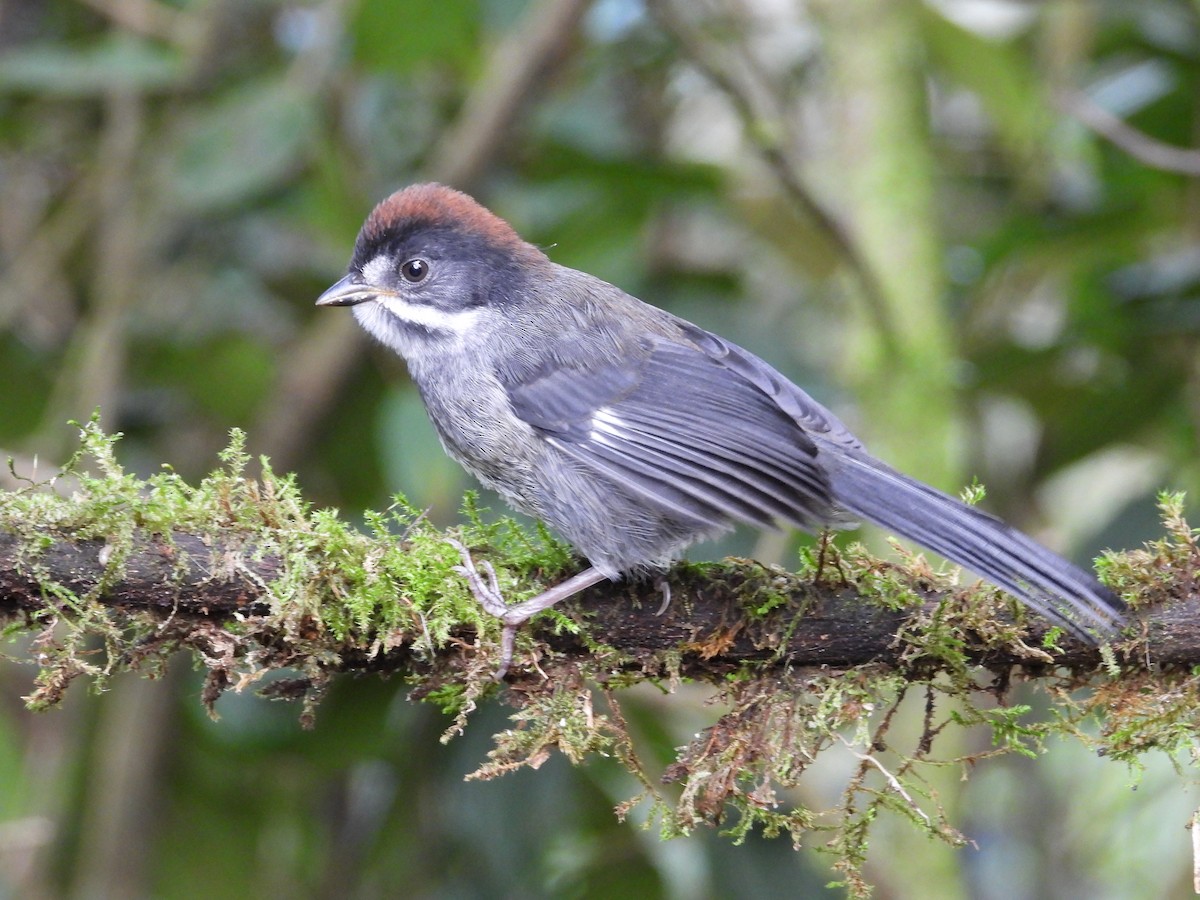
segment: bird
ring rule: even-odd
[[[316,299],[319,307],[349,307],[363,330],[404,359],[445,452],[512,507],[546,523],[588,561],[587,569],[525,602],[508,605],[489,566],[482,575],[459,543],[463,572],[480,606],[503,623],[498,680],[509,670],[517,629],[538,613],[602,580],[664,570],[692,544],[718,536],[740,522],[765,529],[790,526],[811,531],[852,526],[862,519],[923,546],[998,586],[1065,631],[1093,645],[1114,638],[1124,623],[1124,602],[1098,579],[997,518],[904,474],[873,456],[835,415],[764,361],[744,348],[588,274],[557,264],[504,220],[464,193],[434,182],[404,186],[374,206],[357,236],[346,274]]]

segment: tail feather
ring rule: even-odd
[[[910,478],[865,454],[843,452],[830,473],[836,503],[851,513],[920,544],[1001,587],[1060,627],[1091,643],[1113,636],[1122,625],[1125,606],[1116,594],[1098,582],[1096,578],[1000,520]]]

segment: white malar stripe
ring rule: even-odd
[[[477,317],[483,314],[482,308],[446,311],[424,305],[408,303],[398,298],[377,295],[376,299],[354,305],[352,309],[354,317],[369,334],[411,362],[430,342],[410,325],[427,329],[438,338],[443,347],[446,339],[458,346],[466,342]]]
[[[471,330],[482,312],[478,307],[449,311],[426,305],[409,303],[397,297],[391,296],[381,296],[375,301],[397,318],[407,322],[437,331],[447,331],[462,335]]]

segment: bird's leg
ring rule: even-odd
[[[813,581],[815,585],[820,585],[823,573],[825,561],[825,556],[828,544],[829,537],[829,533],[828,529],[821,529],[819,536],[818,545],[819,548]]]
[[[468,549],[456,539],[447,540],[460,554],[463,563],[453,569],[466,577],[473,595],[483,610],[499,620],[503,625],[501,639],[501,661],[493,679],[502,680],[512,662],[516,630],[536,614],[577,593],[605,579],[606,575],[591,567],[528,600],[509,606],[503,599],[493,567],[486,559],[480,564],[488,581],[475,565]]]
[[[822,528],[819,537],[819,549],[815,573],[813,581],[814,585],[821,585],[827,553],[831,557],[840,577],[842,586],[846,587],[849,583],[842,565],[841,557],[837,550],[836,546],[832,546],[833,533],[829,528]]]

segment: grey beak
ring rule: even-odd
[[[316,301],[316,306],[351,306],[375,299],[378,295],[378,291],[363,283],[361,275],[357,273],[350,273],[341,279],[321,294]]]

